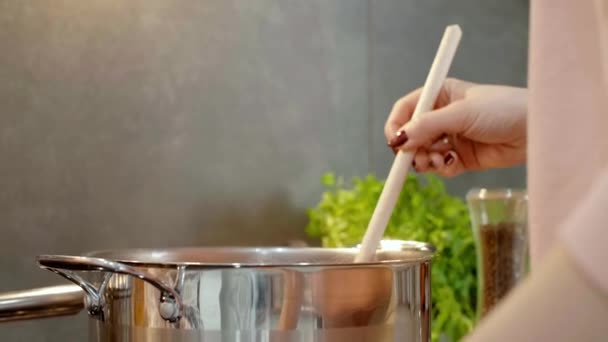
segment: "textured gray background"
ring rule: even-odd
[[[385,178],[392,159],[382,135],[382,125],[394,101],[423,82],[445,25],[458,22],[465,33],[450,75],[477,81],[525,85],[528,1],[470,0],[266,0],[212,1],[0,0],[0,291],[61,283],[60,278],[37,268],[32,258],[39,253],[76,253],[99,248],[235,244],[283,244],[287,239],[304,237],[305,208],[315,204],[320,195],[319,175],[329,170],[348,176],[374,172]],[[0,325],[1,341],[84,341],[87,319],[79,317]],[[448,182],[450,192],[461,196],[471,186],[525,186],[523,168],[461,176]]]

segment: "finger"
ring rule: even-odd
[[[398,129],[410,120],[420,96],[422,88],[416,90],[411,92],[397,101],[393,107],[385,125],[385,134],[387,141],[391,141],[397,133]]]
[[[453,177],[460,174],[465,171],[465,168],[461,160],[461,159],[455,151],[449,151],[443,155],[443,166],[436,169],[436,173],[444,177],[448,178]]]
[[[423,88],[419,88],[403,97],[395,103],[385,125],[385,134],[390,147],[395,147],[401,145],[408,139],[406,134],[396,137],[402,127],[410,121],[416,108],[420,96]],[[432,109],[436,109],[441,108],[457,100],[464,98],[465,92],[473,83],[451,78],[447,78],[444,82],[435,102]]]
[[[453,149],[453,145],[450,140],[450,139],[447,135],[443,135],[437,140],[428,147],[428,151],[433,152],[440,152],[444,153],[452,149]]]
[[[427,152],[424,150],[420,150],[416,152],[414,159],[415,164],[415,168],[417,172],[425,172],[429,170],[430,166],[430,159]]]
[[[398,132],[403,131],[402,135],[406,136],[407,138],[400,148],[404,150],[412,150],[429,143],[433,142],[443,135],[447,135],[464,134],[476,119],[476,114],[470,110],[464,101],[457,101],[439,109],[426,113],[422,114],[414,120],[410,121],[403,126]]]
[[[436,152],[429,152],[428,154],[430,161],[430,167],[434,170],[438,170],[444,167],[444,158],[443,154]]]

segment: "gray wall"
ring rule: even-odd
[[[68,0],[36,1],[0,0],[0,231],[0,291],[60,283],[56,276],[36,268],[33,257],[41,253],[73,253],[102,248],[235,244],[281,244],[291,238],[301,238],[306,220],[304,209],[319,200],[319,176],[328,169],[347,176],[374,172],[385,178],[392,159],[382,135],[383,122],[395,99],[422,83],[446,23],[460,23],[465,33],[451,75],[478,81],[525,85],[527,1],[372,0],[144,1]],[[83,341],[86,332],[84,315],[78,317],[0,325],[1,341]],[[464,175],[448,182],[450,191],[461,196],[471,185],[524,186],[524,169]]]

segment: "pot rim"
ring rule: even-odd
[[[343,257],[352,256],[353,261],[359,247],[330,248],[318,247],[250,247],[236,246],[214,247],[175,247],[162,249],[148,248],[105,250],[92,251],[83,255],[89,257],[102,258],[133,266],[144,267],[174,267],[181,266],[207,268],[261,268],[284,267],[343,267],[393,265],[402,265],[429,261],[434,257],[436,250],[432,244],[417,241],[383,240],[377,254],[384,259],[365,263],[327,261],[293,262],[285,262],[263,259],[264,255],[268,259],[289,253],[306,253],[306,255],[318,255],[322,253],[341,255]],[[239,255],[254,255],[261,256],[263,260],[249,261],[221,262],[213,261],[193,261],[175,260],[177,255],[186,255],[190,252],[202,252],[200,251]]]

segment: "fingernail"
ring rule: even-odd
[[[449,166],[450,165],[456,160],[450,151],[444,158],[444,163]]]
[[[395,137],[388,142],[388,145],[391,147],[397,147],[404,144],[406,141],[407,143],[408,138],[405,132],[405,131],[402,130],[397,132]]]

